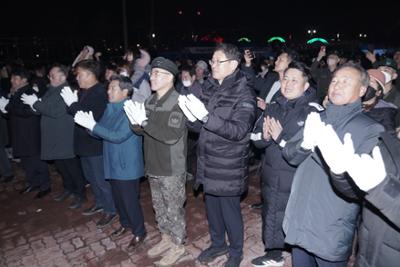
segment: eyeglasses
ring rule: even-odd
[[[159,76],[159,74],[163,74],[167,75],[172,73],[166,72],[155,70],[152,71],[148,74],[151,76],[153,75],[154,76]]]
[[[218,65],[219,65],[226,62],[233,60],[234,59],[228,59],[224,60],[209,60],[209,63],[211,66],[215,64]]]

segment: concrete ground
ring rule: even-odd
[[[53,185],[51,194],[40,200],[33,198],[35,193],[21,195],[17,192],[24,187],[24,175],[21,169],[17,164],[13,163],[16,174],[14,181],[6,184],[0,184],[0,266],[16,267],[27,266],[134,266],[142,267],[155,266],[152,260],[146,256],[146,252],[151,246],[159,241],[160,237],[156,227],[152,208],[149,185],[146,180],[141,183],[141,202],[145,215],[145,219],[148,235],[145,245],[136,251],[128,254],[125,249],[131,239],[131,233],[126,233],[115,240],[109,235],[120,226],[117,221],[105,229],[97,229],[95,224],[101,215],[85,216],[81,215],[81,211],[93,203],[93,198],[89,186],[88,191],[89,200],[81,210],[70,210],[68,207],[70,200],[60,203],[55,202],[53,198],[61,189],[61,179],[55,171],[53,166],[49,164]],[[215,267],[223,266],[226,260],[226,256],[222,256],[207,265],[201,265],[196,259],[200,252],[210,245],[208,230],[202,195],[195,197],[188,182],[186,212],[188,237],[186,244],[187,255],[180,260],[175,266],[211,266]],[[250,180],[250,185],[248,195],[241,203],[245,226],[245,234],[244,257],[241,267],[251,266],[250,262],[253,258],[263,254],[263,245],[261,239],[261,225],[260,210],[253,210],[249,208],[250,203],[259,202],[259,179],[253,170]],[[286,255],[286,267],[291,266],[290,255]]]

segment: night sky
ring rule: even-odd
[[[307,29],[314,28],[322,35],[334,35],[337,31],[350,37],[366,32],[371,39],[383,38],[387,40],[398,40],[400,36],[400,17],[398,13],[400,4],[393,2],[392,6],[387,2],[379,4],[366,2],[362,4],[356,4],[352,1],[254,1],[250,0],[238,2],[230,1],[210,1],[206,0],[196,1],[166,1],[154,0],[154,24],[155,32],[165,36],[177,35],[204,34],[215,30],[223,35],[246,36],[257,38],[270,35],[290,35],[300,38],[305,37]],[[0,19],[2,27],[0,34],[0,38],[37,36],[48,38],[62,38],[83,39],[88,41],[106,38],[114,40],[122,40],[123,36],[122,25],[122,1],[110,1],[106,4],[102,1],[78,1],[74,0],[64,1],[11,1],[7,0],[2,2]],[[135,42],[146,37],[150,30],[151,20],[151,0],[139,1],[127,0],[127,9],[129,40]],[[177,14],[182,10],[182,15]]]

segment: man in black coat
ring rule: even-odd
[[[34,94],[35,92],[28,83],[30,75],[26,69],[21,68],[13,70],[11,77],[11,97],[9,102],[5,108],[10,120],[11,136],[11,143],[13,151],[13,156],[21,159],[21,163],[26,173],[26,182],[27,186],[20,192],[22,194],[37,190],[39,191],[35,198],[42,198],[50,192],[50,181],[47,163],[40,159],[40,117],[28,106],[23,103],[20,98],[22,94]]]
[[[103,151],[102,140],[92,136],[86,129],[78,125],[75,125],[74,138],[74,150],[76,155],[80,156],[82,168],[85,177],[89,182],[95,198],[95,204],[83,212],[83,215],[92,215],[99,212],[104,212],[102,217],[97,223],[97,227],[101,228],[110,224],[116,217],[116,212],[111,189],[111,185],[105,179],[103,159]],[[97,122],[102,116],[107,104],[107,95],[105,87],[99,81],[101,70],[99,62],[91,60],[82,60],[74,66],[77,74],[76,78],[80,88],[79,97],[77,91],[74,92],[68,87],[61,90],[61,95],[68,108],[68,112],[73,116],[79,111],[92,111]]]
[[[250,134],[255,117],[256,109],[256,101],[254,93],[248,84],[247,77],[237,68],[241,59],[241,55],[236,46],[228,44],[221,44],[216,47],[210,64],[212,69],[212,77],[207,80],[203,90],[203,97],[201,101],[193,95],[185,96],[181,95],[179,102],[181,108],[191,123],[189,126],[193,129],[199,131],[199,140],[197,153],[198,159],[196,178],[196,184],[202,184],[205,194],[205,202],[211,238],[211,246],[199,255],[198,260],[203,263],[210,262],[219,256],[229,252],[229,258],[225,265],[230,267],[239,266],[242,258],[243,251],[243,223],[240,205],[240,197],[247,189],[248,181],[248,163]],[[225,243],[225,233],[227,233],[229,241],[229,248]]]

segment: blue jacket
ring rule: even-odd
[[[135,135],[130,128],[128,119],[123,109],[124,100],[118,103],[108,103],[106,109],[100,120],[95,126],[93,130],[93,134],[103,139],[103,156],[105,176],[106,179],[129,180],[137,179],[143,176],[144,172],[142,148],[142,137]]]

